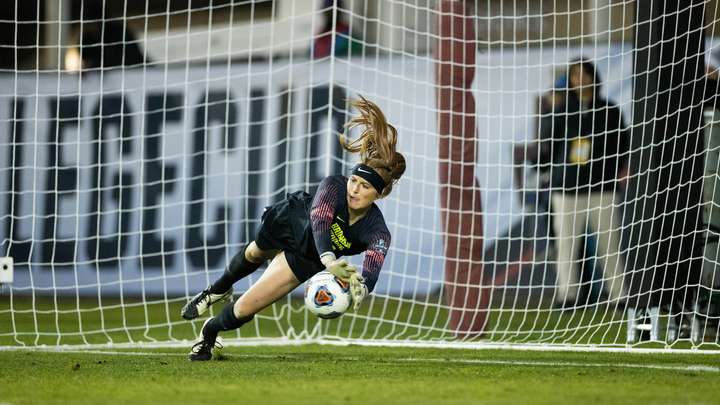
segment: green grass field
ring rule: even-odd
[[[200,364],[187,362],[186,353],[203,320],[188,323],[177,316],[184,299],[164,300],[120,300],[28,298],[14,297],[13,301],[0,296],[0,346],[15,348],[0,352],[0,404],[83,403],[217,403],[226,401],[254,403],[461,403],[670,403],[720,404],[720,354],[669,353],[665,354],[498,350],[303,345],[246,347],[238,346],[227,347],[220,359]],[[269,309],[230,338],[280,337],[315,329],[330,337],[420,341],[452,339],[445,326],[446,314],[438,307],[417,305],[409,301],[374,299],[358,313],[320,323],[307,315],[295,299]],[[537,308],[519,309],[493,309],[488,324],[488,334],[479,341],[562,344],[622,343],[625,332],[621,316],[602,306],[567,314],[561,314]],[[17,349],[21,345],[75,345],[90,343],[96,347],[69,351]],[[181,347],[119,349],[119,344],[170,341]],[[643,347],[662,347],[661,343],[647,343]],[[688,348],[686,341],[672,347]]]
[[[17,404],[68,403],[183,404],[188,403],[319,404],[352,403],[431,404],[504,403],[563,404],[592,403],[719,404],[720,359],[716,356],[700,355],[672,355],[476,350],[391,348],[350,346],[342,347],[309,345],[292,347],[227,347],[222,359],[203,363],[189,363],[185,357],[186,350],[166,349],[136,351],[58,352],[20,351],[0,352],[0,403]]]

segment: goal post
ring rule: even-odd
[[[172,2],[68,0],[28,3],[14,0],[16,16],[3,22],[17,33],[37,32],[38,43],[29,45],[23,34],[12,38],[13,62],[0,63],[0,183],[0,257],[12,266],[11,282],[0,286],[0,349],[24,347],[183,345],[196,337],[203,320],[188,322],[180,317],[180,307],[220,275],[234,254],[254,238],[264,207],[297,190],[314,191],[323,176],[348,173],[357,158],[344,152],[336,139],[354,112],[349,102],[361,95],[378,104],[398,132],[399,149],[407,159],[407,171],[390,196],[379,201],[393,241],[375,290],[359,309],[332,321],[319,320],[303,309],[301,288],[260,313],[252,322],[223,337],[235,344],[347,343],[455,347],[515,347],[569,350],[717,350],[720,314],[717,234],[716,157],[713,75],[704,65],[720,65],[714,33],[718,13],[713,2],[550,1],[350,0],[241,2],[226,0]],[[582,60],[595,66],[597,98],[615,106],[580,98],[574,87],[578,79],[567,67]],[[568,177],[595,170],[604,173],[566,191]],[[235,285],[236,297],[257,279],[264,268]],[[606,194],[584,189],[607,182]],[[361,266],[362,255],[350,260]]]

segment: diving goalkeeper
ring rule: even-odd
[[[256,271],[267,259],[271,261],[264,273],[244,294],[203,325],[200,340],[193,345],[189,358],[193,362],[210,360],[219,332],[236,329],[253,319],[255,314],[289,293],[318,272],[326,270],[349,283],[355,310],[374,287],[390,244],[391,236],[382,214],[375,201],[388,195],[405,170],[405,159],[396,149],[397,131],[387,120],[377,105],[361,97],[351,104],[361,112],[347,123],[347,128],[364,127],[363,133],[355,141],[349,142],[343,137],[339,140],[346,151],[359,154],[361,162],[354,167],[350,176],[332,175],[323,179],[314,196],[301,191],[289,194],[285,199],[267,208],[262,217],[260,228],[256,238],[234,257],[221,277],[187,303],[181,311],[182,317],[189,320],[194,319],[206,312],[209,306],[232,295],[232,284]],[[361,275],[354,266],[339,258],[362,253],[366,252]]]

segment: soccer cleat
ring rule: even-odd
[[[191,361],[208,361],[212,359],[213,355],[213,350],[215,350],[217,355],[223,347],[220,341],[220,338],[216,336],[214,339],[205,338],[202,330],[204,330],[205,326],[212,318],[208,318],[204,323],[200,334],[199,341],[192,346],[191,351],[188,355],[188,359]]]
[[[208,361],[212,359],[213,355],[213,350],[219,350],[224,347],[217,341],[211,341],[203,339],[193,345],[191,351],[188,356],[189,361]]]
[[[226,300],[232,296],[233,292],[232,288],[222,294],[214,294],[210,292],[210,286],[192,298],[181,310],[181,315],[184,319],[189,320],[195,319],[206,312],[210,306],[220,301]]]

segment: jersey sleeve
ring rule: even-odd
[[[310,215],[310,219],[313,236],[318,253],[321,257],[325,252],[332,252],[332,246],[330,236],[330,229],[340,198],[344,198],[343,190],[339,183],[328,176],[319,185],[311,206]]]
[[[388,231],[382,230],[374,233],[370,239],[365,252],[362,274],[369,292],[373,291],[378,278],[390,245],[390,239],[391,237]]]

